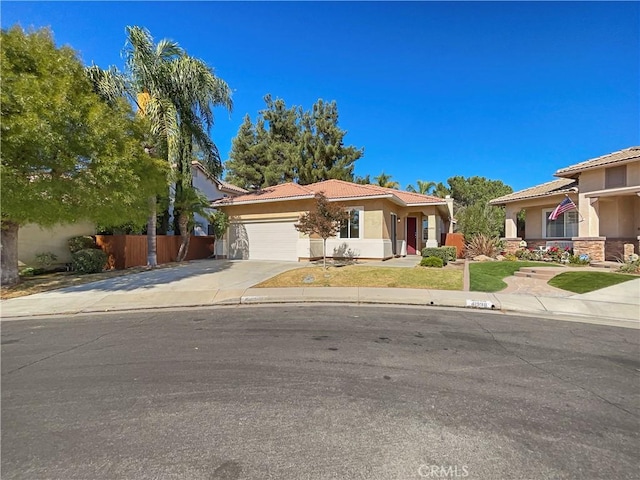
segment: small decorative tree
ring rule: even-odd
[[[213,234],[215,238],[216,242],[222,239],[230,224],[230,220],[228,215],[222,211],[218,210],[209,214],[208,218],[213,230]],[[215,258],[215,249],[213,255]]]
[[[315,209],[301,215],[298,223],[294,225],[297,230],[308,235],[316,234],[323,239],[323,270],[326,270],[326,239],[336,235],[340,229],[341,223],[349,220],[349,214],[342,205],[335,203],[330,203],[323,193],[319,193],[315,195]]]

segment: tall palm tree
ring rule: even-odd
[[[216,76],[204,62],[189,56],[177,43],[169,40],[161,40],[155,45],[149,30],[136,26],[127,26],[127,41],[124,52],[126,70],[123,75],[113,68],[103,71],[96,67],[89,67],[88,72],[98,93],[108,100],[124,95],[137,106],[139,114],[148,120],[152,141],[144,150],[165,157],[173,171],[172,179],[176,184],[176,197],[182,196],[186,186],[191,187],[191,161],[196,144],[202,154],[202,163],[214,174],[219,174],[222,168],[217,148],[209,136],[209,131],[213,124],[213,108],[217,105],[232,109],[231,92],[227,84]],[[157,198],[149,198],[149,215],[147,225],[148,247],[148,266],[157,266],[156,237]],[[185,193],[185,198],[177,198],[177,206],[192,205],[190,193]],[[177,225],[189,225],[182,219],[178,219]],[[181,208],[189,215],[188,208]],[[184,251],[189,244],[181,246]]]
[[[172,100],[176,108],[178,119],[178,139],[179,145],[176,166],[174,215],[177,219],[177,226],[183,240],[179,252],[178,261],[184,260],[188,247],[189,231],[182,231],[192,223],[194,213],[199,213],[199,203],[191,201],[192,189],[191,163],[196,149],[204,166],[212,174],[217,176],[223,171],[218,149],[208,134],[214,123],[213,107],[224,106],[228,111],[232,110],[231,90],[223,80],[215,76],[214,72],[201,60],[184,55],[171,64],[171,72]]]
[[[378,185],[387,188],[398,189],[400,184],[396,181],[391,181],[392,176],[390,175],[385,174],[384,171],[381,174],[375,177],[374,178]]]
[[[437,186],[436,182],[431,181],[427,181],[417,180],[417,189],[411,184],[406,187],[406,190],[410,192],[418,193],[426,195],[432,194],[432,192]]]

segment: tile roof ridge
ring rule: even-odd
[[[593,162],[604,159],[608,157],[612,156],[626,152],[638,151],[640,156],[640,146],[632,146],[612,152],[579,162],[556,170],[556,174],[571,171],[576,169],[580,169],[581,167]]]

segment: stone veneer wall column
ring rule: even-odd
[[[605,245],[606,237],[572,237],[573,245],[574,255],[578,255],[587,254],[592,261],[605,261]]]
[[[625,262],[630,261],[631,256],[634,254],[635,246],[631,243],[625,243],[623,246],[623,259]]]
[[[504,242],[505,247],[504,249],[505,253],[510,254],[515,254],[521,248],[519,243],[523,240],[520,238],[501,238],[500,240]]]

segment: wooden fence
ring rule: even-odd
[[[447,233],[445,239],[445,246],[455,246],[457,253],[457,258],[464,258],[465,246],[465,242],[463,234],[459,233]]]
[[[96,243],[108,256],[107,269],[124,269],[136,266],[145,266],[147,262],[147,235],[95,235]],[[181,240],[180,236],[166,235],[158,235],[156,248],[158,264],[168,263],[176,260]],[[204,259],[209,257],[213,254],[214,236],[191,236],[189,248],[186,260]]]

